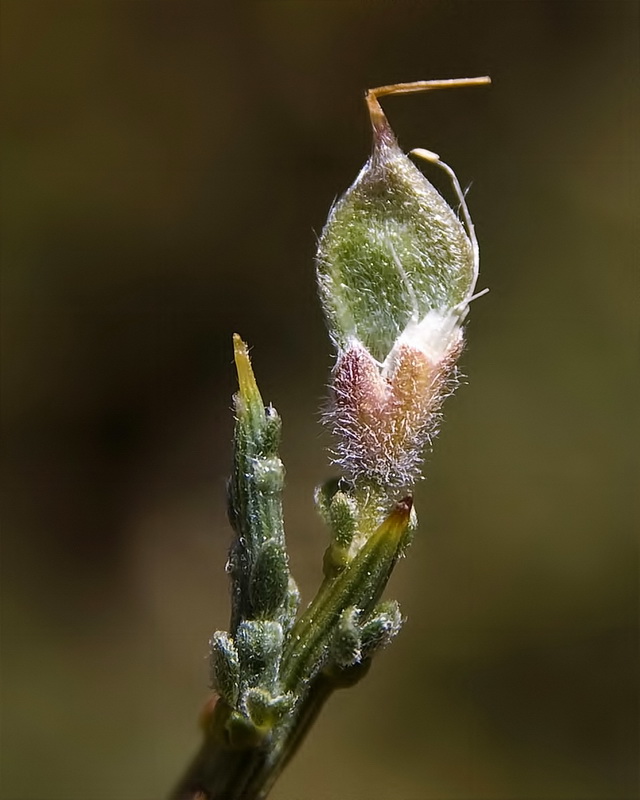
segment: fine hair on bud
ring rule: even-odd
[[[339,355],[332,376],[329,401],[324,410],[323,419],[334,435],[332,460],[348,478],[356,483],[363,481],[385,487],[392,493],[412,485],[420,478],[425,447],[430,443],[437,433],[442,403],[458,386],[455,362],[462,347],[462,339],[435,365],[421,350],[404,343],[398,347],[388,371],[380,368],[369,352],[361,345],[355,344]]]
[[[395,84],[369,91],[366,99],[372,126],[373,144],[371,156],[350,188],[335,202],[321,236],[316,259],[319,290],[326,319],[337,353],[330,389],[330,400],[323,417],[334,435],[333,461],[352,482],[366,482],[390,493],[409,487],[418,479],[425,447],[436,435],[442,401],[457,387],[455,363],[463,347],[463,324],[478,278],[478,249],[474,229],[460,185],[454,171],[433,152],[419,148],[414,154],[438,166],[448,174],[460,204],[461,219],[401,149],[377,100],[378,96],[440,88],[487,84],[487,78]]]

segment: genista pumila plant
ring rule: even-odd
[[[443,169],[450,179],[459,205],[459,217],[399,146],[378,101],[379,96],[490,83],[487,77],[390,85],[371,90],[365,95],[373,133],[372,154],[353,184],[333,206],[320,238],[316,262],[320,297],[336,355],[324,419],[333,436],[332,462],[340,474],[316,490],[316,504],[331,536],[323,563],[324,581],[305,611],[299,615],[300,596],[289,570],[282,511],[284,468],[278,454],[281,424],[275,408],[263,405],[244,342],[235,335],[234,349],[239,388],[234,400],[236,418],[232,474],[228,486],[229,519],[235,534],[227,566],[232,585],[230,630],[214,632],[210,642],[211,683],[218,699],[203,720],[203,746],[172,796],[174,800],[258,800],[266,796],[334,690],[356,684],[368,670],[374,657],[398,633],[402,620],[397,602],[380,598],[398,558],[406,551],[417,523],[410,490],[421,475],[422,456],[437,430],[442,402],[456,387],[456,362],[463,346],[463,323],[474,295],[478,274],[478,247],[463,193],[453,170],[427,149],[413,150],[411,154]]]

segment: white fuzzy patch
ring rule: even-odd
[[[462,322],[464,315],[460,311],[460,306],[453,309],[431,310],[419,321],[410,321],[396,341],[393,348],[385,360],[383,374],[387,374],[394,361],[394,353],[399,346],[406,344],[419,350],[424,353],[432,364],[438,364],[462,338]]]

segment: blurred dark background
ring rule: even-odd
[[[404,147],[426,146],[454,165],[468,194],[483,252],[480,287],[492,292],[473,306],[463,367],[469,381],[446,408],[446,422],[416,497],[422,529],[389,587],[409,621],[359,689],[336,695],[273,794],[274,800],[625,800],[638,797],[637,465],[639,8],[637,2],[194,2],[17,0],[2,3],[2,75],[5,117],[2,246],[3,449],[2,796],[5,800],[156,800],[175,782],[199,740],[195,719],[207,696],[207,638],[228,619],[224,483],[230,460],[233,331],[250,341],[260,387],[285,418],[283,454],[288,471],[286,510],[293,567],[308,601],[318,581],[326,535],[312,508],[312,488],[329,474],[317,414],[332,359],[314,289],[313,245],[334,196],[350,184],[369,152],[369,130],[362,97],[365,88],[395,81],[491,74],[494,87],[386,100],[387,113]]]

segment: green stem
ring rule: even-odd
[[[353,685],[365,675],[371,665],[368,659],[363,663],[342,671],[320,673],[314,680],[306,696],[285,733],[279,737],[261,745],[243,750],[233,750],[225,746],[215,731],[219,728],[219,723],[214,722],[199,752],[169,800],[264,800],[284,769],[300,747],[325,704],[335,690]]]
[[[171,796],[169,800],[254,800],[258,795],[246,793],[246,783],[260,769],[266,755],[264,751],[255,749],[240,751],[231,751],[222,747],[220,743],[205,739],[201,749]]]
[[[221,719],[214,721],[198,753],[171,796],[169,800],[264,800],[284,768],[301,744],[325,703],[337,685],[331,676],[322,674],[317,677],[289,727],[276,736],[259,745],[241,750],[235,750],[226,746],[218,734]],[[222,717],[227,713],[224,709],[219,713],[217,708],[213,716]]]
[[[259,742],[240,748],[230,746],[226,728],[232,709],[223,700],[217,703],[201,748],[170,800],[263,800],[287,763],[300,745],[324,704],[334,689],[353,684],[363,676],[369,665],[368,659],[343,670],[323,662],[338,620],[343,611],[353,605],[360,607],[365,613],[371,609],[384,589],[402,547],[407,530],[411,502],[408,498],[398,504],[388,517],[370,537],[359,553],[345,569],[335,577],[325,580],[313,601],[291,631],[280,670],[280,678],[283,688],[301,699],[291,714],[267,732]]]

